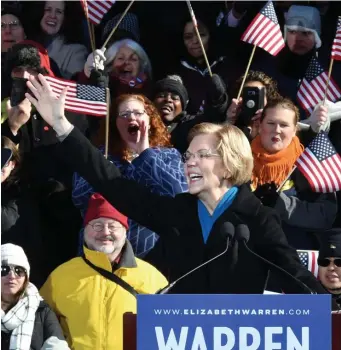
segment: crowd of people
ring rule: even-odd
[[[125,16],[106,46],[101,46],[118,22],[127,3],[116,3],[95,29],[96,49],[91,47],[87,22],[80,2],[54,1],[2,1],[1,24],[2,75],[1,100],[2,169],[1,174],[1,267],[1,344],[4,349],[122,349],[123,313],[136,311],[136,294],[174,293],[183,294],[262,294],[266,290],[282,293],[331,293],[332,310],[341,310],[341,191],[316,192],[295,163],[311,141],[321,132],[327,135],[337,153],[341,154],[341,101],[320,101],[309,114],[299,103],[296,93],[313,57],[327,69],[341,5],[336,2],[273,2],[285,41],[285,47],[275,56],[257,48],[248,73],[244,76],[252,46],[241,41],[242,34],[266,2],[193,3],[202,47],[185,2],[137,2]],[[66,90],[56,97],[46,76],[64,79],[108,89],[110,93],[109,138],[106,143],[106,118],[72,112],[65,107]],[[300,260],[296,250],[317,251],[318,279]],[[168,285],[191,270],[223,252],[228,247],[227,252],[167,290]],[[267,265],[249,252],[241,242],[245,239],[250,249],[291,274],[293,278]],[[341,88],[341,62],[335,61],[332,73],[333,81]],[[249,92],[257,97],[257,108],[250,109],[246,101]]]

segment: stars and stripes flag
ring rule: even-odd
[[[88,17],[91,22],[96,25],[100,24],[101,21],[105,15],[111,8],[112,6],[115,2],[115,0],[81,0],[82,5],[85,11],[85,13],[88,12]],[[87,6],[87,10],[86,12],[86,8]]]
[[[263,49],[271,54],[271,55],[276,56],[281,49],[284,48],[285,44],[284,40],[278,21],[272,1],[269,1],[262,9],[253,20],[248,27],[242,36],[241,40],[248,43],[255,45]]]
[[[306,147],[304,151],[297,160],[295,164],[307,179],[313,191],[320,193],[328,193],[341,190],[341,157],[336,151],[329,139],[326,132],[320,132],[310,144]]]
[[[304,250],[298,250],[297,252],[300,260],[303,265],[316,277],[318,276],[318,266],[317,262],[318,256],[318,251]]]
[[[331,58],[335,60],[341,60],[341,16],[338,16],[338,20],[336,34],[332,47]]]
[[[328,78],[328,74],[322,67],[318,61],[314,56],[310,62],[304,77],[301,83],[297,93],[297,101],[307,112],[312,113],[316,105],[320,103],[324,98],[325,91],[327,84]],[[330,79],[329,86],[327,92],[327,99],[333,102],[338,100],[341,96],[341,90],[337,85],[331,77]]]
[[[79,113],[101,117],[106,116],[107,111],[106,94],[106,90],[107,89],[89,85],[79,84],[73,81],[47,76],[45,77],[53,91],[58,97],[63,89],[67,86],[69,87],[67,92],[65,104],[65,109],[72,112]]]

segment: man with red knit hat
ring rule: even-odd
[[[100,195],[95,192],[90,199],[84,221],[85,226],[84,235],[84,255],[73,259],[65,263],[54,270],[40,291],[42,296],[56,313],[60,320],[66,338],[71,348],[75,350],[88,350],[99,349],[114,350],[123,349],[123,314],[129,312],[136,313],[136,294],[152,294],[168,285],[166,278],[151,265],[135,257],[131,246],[126,237],[128,222],[127,217],[120,213]]]

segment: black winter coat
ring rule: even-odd
[[[48,275],[45,269],[45,256],[43,248],[43,234],[41,213],[33,193],[27,189],[23,189],[19,184],[14,184],[8,185],[5,181],[1,186],[1,240],[2,244],[11,243],[21,246],[24,250],[30,262],[31,268],[31,272],[30,279],[33,284],[39,288],[43,285]]]
[[[117,209],[134,220],[158,233],[160,237],[158,243],[161,254],[153,258],[156,265],[171,282],[190,270],[222,252],[226,246],[226,240],[222,234],[225,222],[231,222],[234,226],[243,223],[249,226],[250,234],[249,247],[289,272],[317,293],[326,293],[325,289],[301,263],[295,250],[289,246],[280,225],[279,219],[272,209],[262,206],[259,200],[254,196],[246,185],[241,186],[238,194],[230,207],[216,220],[205,245],[198,215],[197,198],[187,193],[180,194],[173,198],[151,194],[148,189],[132,181],[121,178],[119,170],[102,155],[75,127],[60,145],[59,152],[65,154],[66,161]],[[258,294],[263,292],[268,274],[268,266],[253,256],[241,245],[234,244],[228,253],[179,282],[172,291],[176,293],[207,293]],[[285,276],[281,276],[282,288],[287,293],[305,293],[301,286]]]
[[[41,350],[42,347],[45,341],[53,337],[54,343],[57,349],[66,349],[65,339],[61,328],[58,320],[54,312],[50,308],[46,302],[41,301],[39,306],[36,312],[35,322],[31,341],[30,350]],[[1,334],[1,349],[5,350],[9,350],[10,341],[10,337],[11,333],[6,333],[2,331]]]
[[[72,185],[72,172],[60,166],[61,162],[56,160],[53,156],[55,152],[55,148],[58,143],[53,129],[49,126],[46,123],[37,112],[32,112],[31,117],[27,123],[23,125],[15,137],[9,127],[8,120],[4,121],[1,127],[1,135],[5,136],[12,140],[15,144],[19,144],[20,153],[24,154],[23,172],[29,175],[30,184],[40,184],[45,182],[52,178],[64,184],[71,189]],[[88,130],[88,124],[87,117],[83,115],[78,115],[71,113],[67,113],[67,118],[85,134]]]

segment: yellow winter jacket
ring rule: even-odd
[[[40,292],[42,296],[55,312],[59,319],[65,335],[71,349],[78,350],[123,350],[123,313],[128,312],[136,313],[136,298],[121,287],[101,275],[85,263],[81,257],[77,257],[61,265],[53,271],[43,286]],[[168,284],[166,279],[161,273],[148,263],[134,257],[130,243],[127,241],[117,269],[113,272],[128,283],[138,292],[144,294],[152,294]],[[85,257],[95,265],[112,272],[112,266],[107,257],[104,253],[91,250],[84,247]]]

